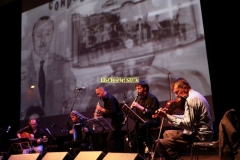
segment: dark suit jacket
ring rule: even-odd
[[[28,119],[31,113],[27,113],[30,107],[35,107],[35,111],[38,109],[45,113],[40,116],[50,116],[62,114],[62,109],[65,101],[69,99],[70,92],[72,94],[76,86],[76,80],[74,74],[72,73],[69,60],[55,53],[50,53],[48,58],[45,62],[44,66],[47,67],[44,72],[45,72],[46,85],[45,98],[45,105],[43,109],[42,105],[41,100],[38,89],[38,71],[35,70],[35,63],[40,63],[33,59],[32,52],[27,59],[22,63],[22,68],[24,68],[24,76],[22,77],[21,84],[21,119]],[[29,87],[34,84],[35,88],[33,90]]]
[[[229,109],[224,115],[219,125],[219,155],[221,159],[226,160],[236,160],[240,159],[240,121],[238,116],[237,118],[237,114],[234,109]]]

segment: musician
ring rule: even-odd
[[[123,126],[124,116],[123,112],[120,107],[119,104],[118,100],[111,94],[105,90],[105,88],[101,86],[98,86],[95,91],[98,97],[104,102],[104,106],[102,106],[98,103],[94,114],[95,118],[97,116],[102,116],[105,118],[110,118],[111,120],[111,124],[114,130],[110,131],[107,138],[107,151],[110,152],[120,152],[121,150],[121,130]]]
[[[182,129],[182,132],[174,132],[170,133],[170,132],[165,133],[163,139],[158,139],[156,142],[158,143],[159,149],[164,159],[169,160],[177,160],[181,159],[178,153],[182,148],[186,148],[186,146],[190,144],[194,141],[212,141],[214,133],[213,130],[213,120],[211,116],[209,103],[207,101],[200,93],[192,89],[188,81],[183,78],[179,78],[172,83],[172,89],[174,93],[177,98],[185,98],[184,109],[184,115],[173,115],[169,114],[167,108],[161,109],[160,108],[159,115],[167,120],[173,126]]]
[[[34,118],[31,118],[29,121],[29,125],[23,128],[18,131],[17,132],[17,137],[20,138],[28,138],[32,141],[31,142],[32,147],[27,149],[24,149],[22,153],[25,154],[27,154],[33,152],[40,153],[40,155],[43,155],[44,147],[43,140],[44,132],[39,126],[38,119]]]
[[[147,148],[149,152],[151,148],[152,150],[153,143],[153,139],[149,133],[151,128],[160,126],[160,119],[159,117],[155,119],[151,117],[159,107],[159,102],[155,95],[151,94],[149,91],[149,85],[144,81],[139,81],[135,86],[137,93],[139,97],[134,101],[131,107],[135,108],[137,115],[147,122],[146,123],[142,123],[136,122],[135,126],[134,128],[130,130],[129,134],[128,134],[124,137],[125,141],[124,142],[125,152],[137,152],[144,155],[144,151],[145,153]],[[136,138],[136,133],[138,138],[140,139]]]
[[[87,125],[87,118],[74,109],[69,115],[71,119],[71,122],[68,122],[67,125],[68,129],[68,133],[71,138],[71,140],[64,142],[64,147],[65,151],[68,151],[71,155],[72,153],[72,149],[77,148],[78,148],[82,151],[92,150],[92,141],[93,131],[90,126]],[[73,133],[75,132],[76,134]]]

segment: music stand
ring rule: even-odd
[[[102,132],[102,133],[106,132],[110,132],[110,131],[114,130],[112,126],[110,125],[106,119],[101,116],[100,117],[96,117],[88,120],[88,124],[91,125],[92,128],[95,134],[95,130],[98,133]],[[100,134],[100,144],[102,145],[105,143],[102,143],[102,134]],[[98,147],[103,147],[102,151],[103,149],[104,151],[104,146],[100,146]],[[95,140],[97,139],[95,138],[94,138]]]
[[[93,130],[99,132],[106,132],[114,130],[112,126],[110,125],[106,119],[101,116],[99,117],[93,118],[88,120],[89,124],[91,125]]]
[[[14,151],[16,152],[21,151],[21,152],[25,149],[31,148],[30,142],[29,138],[17,138],[13,139],[10,139],[11,146],[13,150]]]
[[[138,116],[136,112],[135,112],[129,107],[128,106],[125,102],[125,100],[122,104],[121,102],[120,105],[121,108],[125,113],[127,115],[136,123],[144,123],[142,124],[146,123],[146,121],[142,119],[142,118]],[[138,149],[138,134],[135,129],[135,140],[131,140],[130,131],[128,131],[128,139],[129,147],[132,148],[132,141],[135,141],[136,143],[137,148],[137,152],[139,152]]]
[[[142,118],[137,115],[137,113],[135,113],[130,107],[126,106],[128,105],[124,102],[120,104],[120,106],[127,116],[128,115],[134,122],[138,123],[136,122],[141,123],[146,123],[146,121],[142,119]]]

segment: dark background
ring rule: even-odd
[[[240,99],[238,91],[239,91],[239,78],[240,69],[239,65],[240,61],[238,59],[240,52],[239,45],[240,47],[239,32],[239,13],[237,7],[238,5],[233,2],[226,3],[200,0],[202,9],[203,20],[206,43],[212,90],[212,95],[215,118],[215,126],[217,131],[219,123],[224,113],[229,109],[234,108],[238,114],[240,113],[239,108],[240,108],[238,100]],[[16,132],[20,126],[20,78],[21,56],[21,24],[22,0],[13,0],[0,6],[0,41],[1,63],[1,79],[0,83],[1,97],[0,124],[0,129],[6,129],[8,126],[12,126],[11,130],[7,136],[14,137]],[[23,11],[30,6],[23,6]],[[42,4],[46,3],[46,1],[42,0]]]

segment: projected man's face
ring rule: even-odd
[[[34,52],[40,56],[42,58],[44,57],[49,50],[49,48],[50,48],[53,35],[53,22],[50,20],[41,20],[43,21],[38,21],[35,26],[33,30],[33,44]]]

